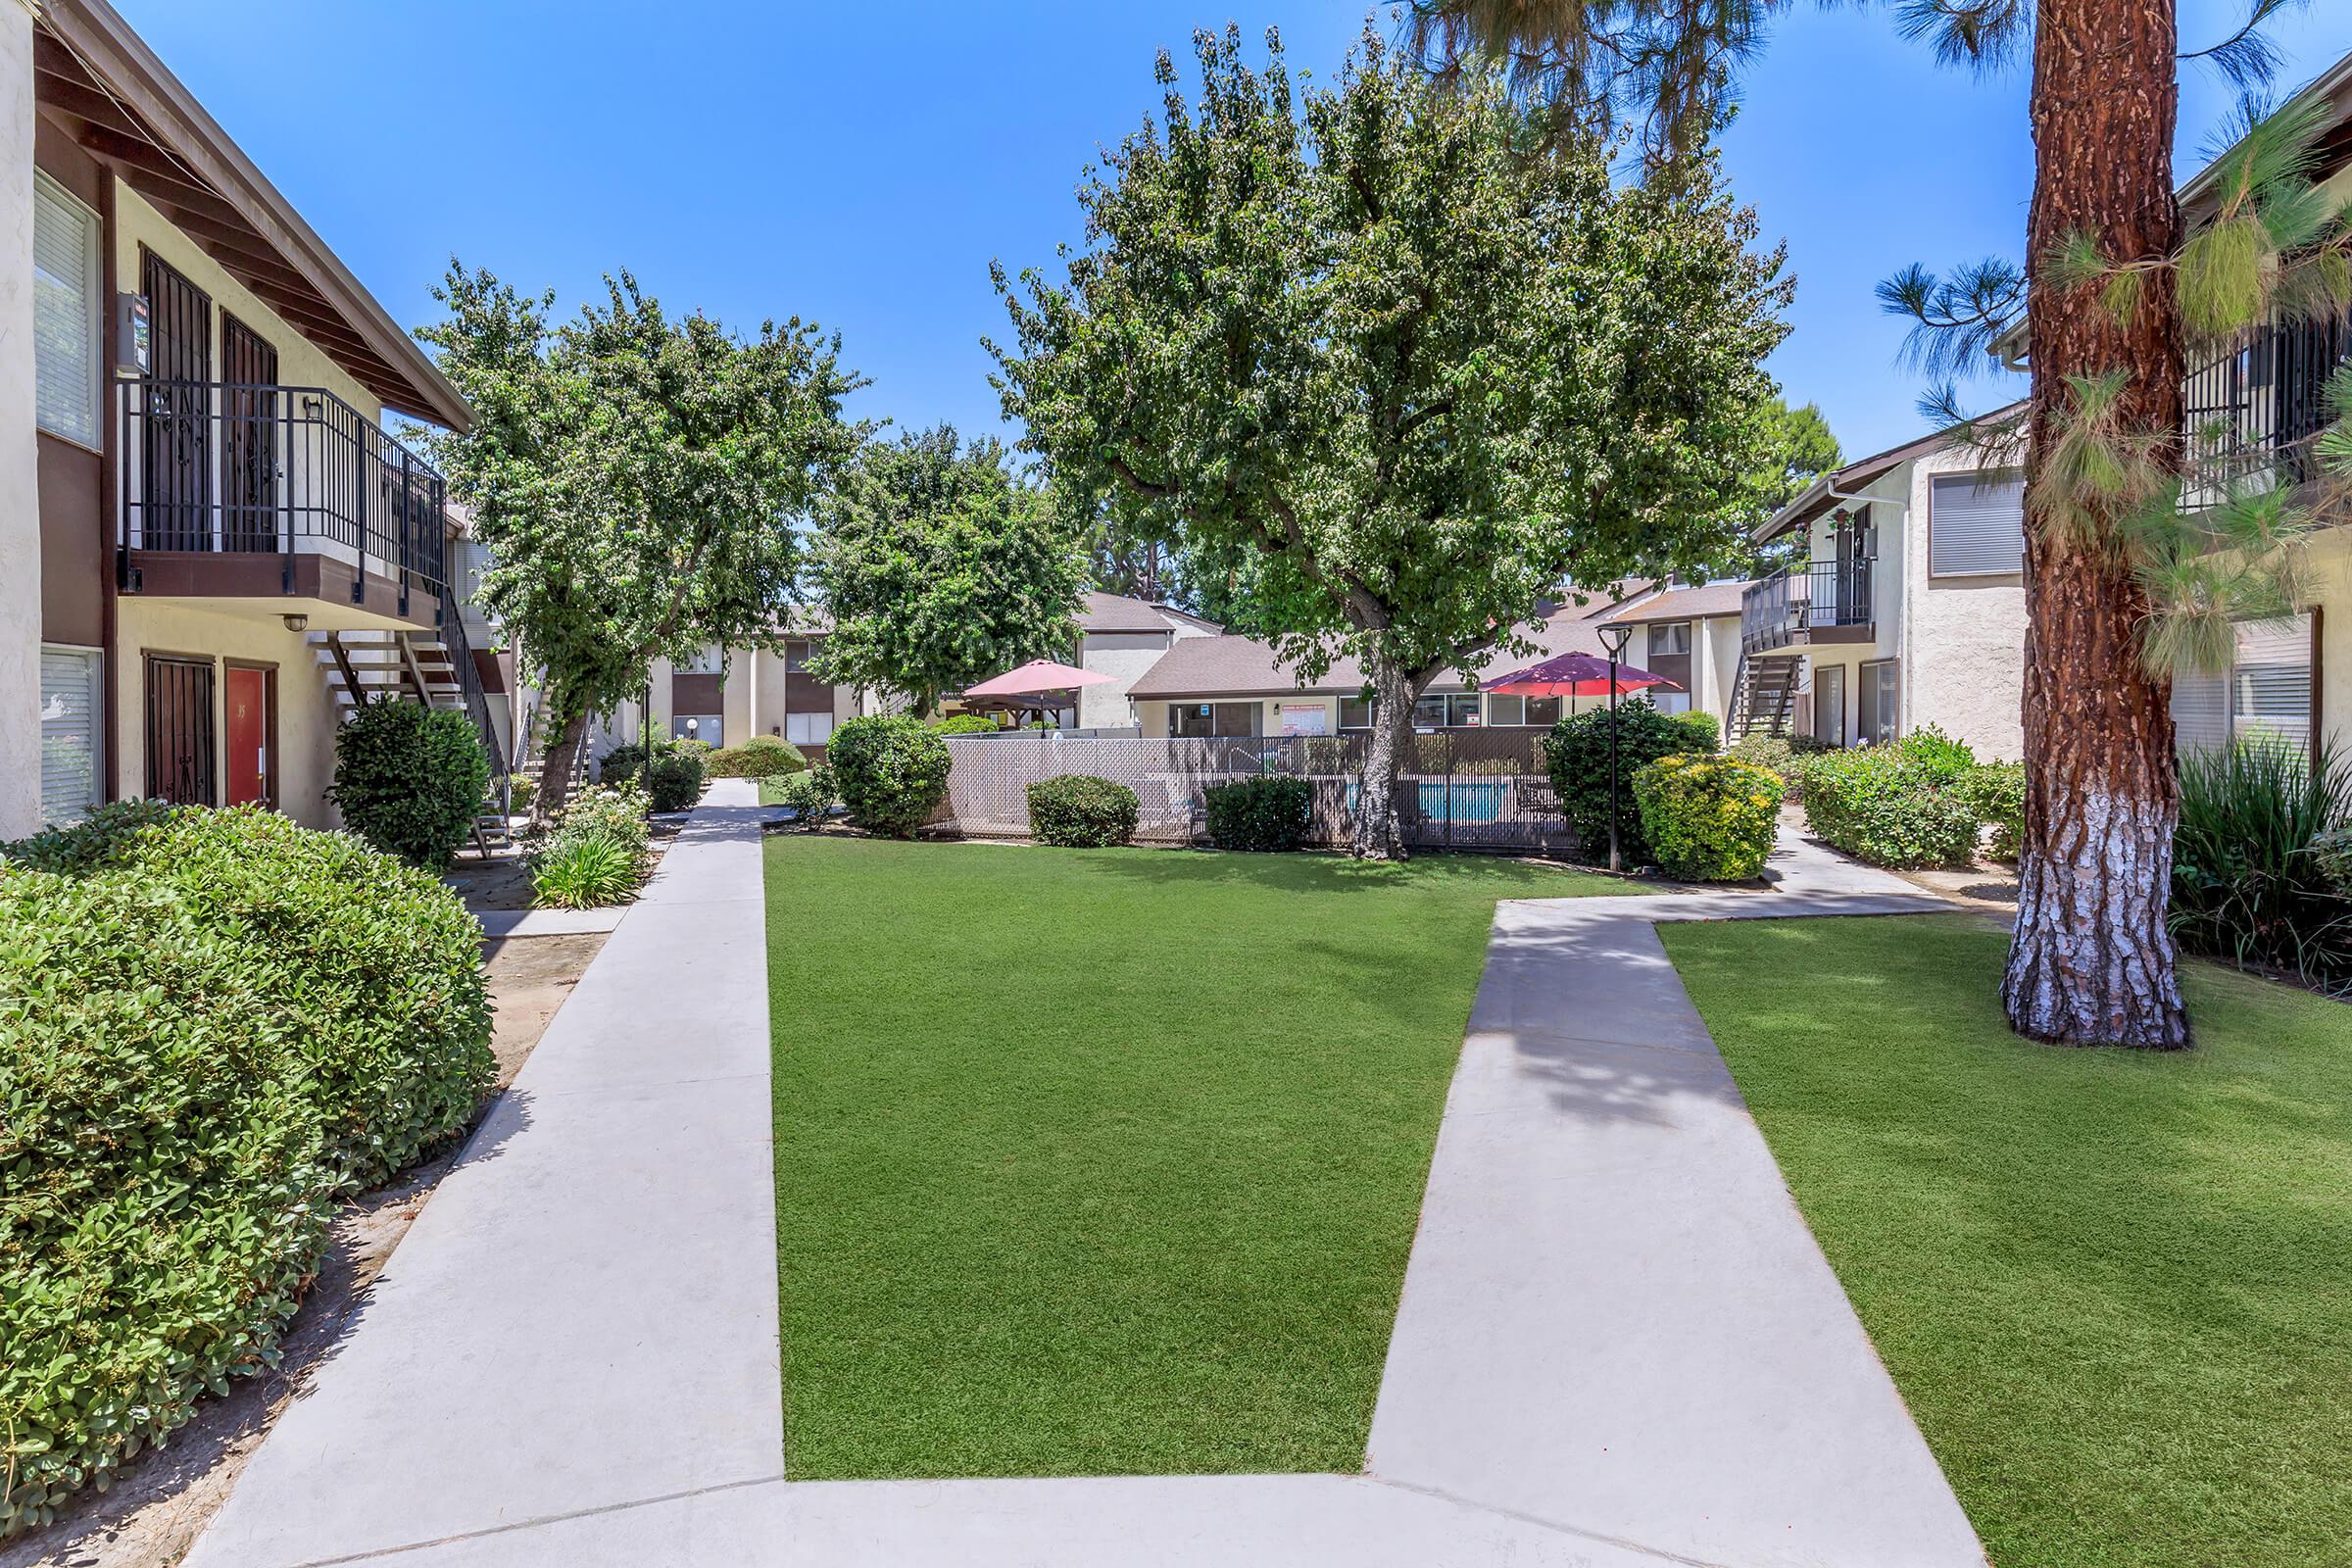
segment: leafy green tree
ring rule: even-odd
[[[2013,1028],[2050,1042],[2180,1048],[2190,1038],[2167,917],[2179,796],[2169,706],[2172,657],[2221,642],[2230,616],[2276,599],[2296,527],[2277,496],[2182,517],[2180,477],[2188,456],[2182,374],[2191,339],[2241,330],[2312,287],[2340,298],[2352,284],[2330,210],[2291,169],[2292,131],[2249,138],[2221,186],[2219,220],[2193,239],[2184,233],[2173,165],[2181,61],[2207,58],[2244,85],[2267,83],[2278,65],[2258,24],[2289,0],[2248,0],[2246,24],[2215,47],[2182,53],[2174,0],[1888,0],[1902,30],[1928,40],[1942,60],[1985,70],[2031,57],[2035,168],[2023,269],[1995,259],[1941,277],[1915,267],[1886,285],[1889,305],[1919,318],[1941,365],[1975,364],[2021,325],[2033,371],[2028,411],[2026,591],[2029,616],[2023,712],[2028,787],[2020,906],[2002,996]],[[1790,0],[1411,0],[1406,29],[1416,52],[1444,77],[1473,81],[1499,68],[1556,128],[1588,133],[1634,122],[1652,157],[1701,139],[1720,120],[1738,70]],[[2217,556],[2210,521],[2235,549]]]
[[[1841,448],[1816,403],[1793,408],[1784,398],[1774,398],[1768,412],[1769,436],[1767,458],[1760,480],[1756,524],[1761,524],[1798,496],[1815,478],[1843,465]],[[1805,544],[1801,537],[1747,552],[1749,569],[1759,573],[1785,564]]]
[[[820,504],[810,581],[834,619],[817,666],[829,682],[893,691],[908,700],[917,717],[929,718],[942,697],[1034,659],[1070,657],[1087,564],[1070,527],[1055,514],[1044,490],[1011,472],[1003,444],[987,438],[962,447],[953,426],[869,444]]]
[[[1778,255],[1753,252],[1754,220],[1719,191],[1712,158],[1691,158],[1642,186],[1612,181],[1605,147],[1541,145],[1526,115],[1497,90],[1439,94],[1370,33],[1330,90],[1295,83],[1272,33],[1266,70],[1250,71],[1234,30],[1198,36],[1200,101],[1188,104],[1166,56],[1157,63],[1165,114],[1108,153],[1081,192],[1088,237],[1060,285],[1025,271],[1017,288],[999,267],[1018,352],[997,348],[1004,400],[1061,486],[1152,519],[1197,570],[1247,598],[1242,617],[1308,673],[1348,653],[1363,662],[1378,715],[1358,794],[1353,850],[1366,858],[1402,856],[1393,789],[1415,699],[1442,672],[1522,650],[1541,602],[1564,581],[1705,567],[1729,555],[1754,512],[1771,385],[1758,364],[1783,335]]]
[[[589,719],[644,687],[656,659],[686,660],[702,647],[774,646],[776,607],[788,601],[801,556],[794,524],[855,452],[865,430],[842,417],[842,399],[861,382],[838,364],[839,343],[796,318],[742,338],[702,314],[672,318],[624,272],[607,280],[607,301],[560,326],[551,323],[553,292],[533,298],[455,261],[437,294],[448,318],[418,332],[477,416],[468,433],[436,435],[430,444],[490,555],[479,597],[514,638],[520,660],[544,687],[552,729],[535,803],[542,813],[560,808]]]

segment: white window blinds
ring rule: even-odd
[[[55,825],[77,821],[88,815],[99,798],[100,656],[96,651],[43,647],[40,658],[41,740],[40,808],[44,824]]]
[[[2176,727],[2176,749],[2180,753],[2241,742],[2274,744],[2301,753],[2310,747],[2315,682],[2311,614],[2306,613],[2276,620],[2240,624],[2235,659],[2230,670],[2213,674],[2184,670],[2176,674],[2172,707]]]
[[[1934,477],[1931,498],[1932,575],[1940,576],[2004,574],[2022,571],[2024,549],[2024,482],[2021,474],[1974,472]]]
[[[36,407],[39,426],[88,447],[100,445],[98,396],[99,321],[98,217],[44,176],[35,181],[34,274]]]

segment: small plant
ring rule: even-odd
[[[1124,845],[1132,838],[1139,819],[1140,804],[1135,791],[1122,784],[1092,775],[1062,775],[1028,785],[1027,798],[1033,836],[1041,843],[1054,847],[1095,848]]]
[[[1204,793],[1206,827],[1211,844],[1221,850],[1285,854],[1302,848],[1311,824],[1312,791],[1306,780],[1287,775],[1266,774],[1209,786]]]
[[[1913,731],[1893,743],[1894,747],[1921,775],[1939,783],[1956,783],[1964,779],[1979,765],[1972,749],[1963,742],[1949,736],[1937,726],[1930,725]]]
[[[1703,709],[1691,709],[1670,715],[1674,721],[1691,731],[1694,738],[1692,751],[1712,755],[1721,749],[1721,724],[1715,714]]]
[[[471,722],[463,713],[388,697],[363,703],[337,732],[335,776],[326,794],[338,808],[347,826],[370,844],[418,867],[443,869],[470,830],[488,790],[489,765]]]
[[[824,817],[838,802],[838,794],[833,771],[829,765],[820,765],[807,771],[788,775],[775,786],[776,802],[795,812],[789,824],[798,830],[812,831],[821,826]]]
[[[1964,779],[1963,787],[1974,805],[1981,821],[1992,829],[1987,853],[1991,859],[2013,864],[2022,853],[2026,788],[2025,770],[2021,762],[1979,763]]]
[[[2324,830],[2312,840],[2311,853],[2313,862],[2323,881],[2331,891],[2352,899],[2352,822]]]
[[[1803,798],[1810,830],[1825,842],[1870,864],[1903,869],[1970,863],[1977,850],[1984,818],[1968,782],[1975,765],[1957,766],[1949,755],[1932,744],[1915,752],[1900,744],[1825,753],[1804,763]]]
[[[2352,984],[2352,903],[2340,878],[2344,841],[2352,832],[2352,759],[2327,744],[2314,759],[2298,750],[2276,744],[2244,743],[2193,751],[2181,760],[2180,815],[2175,842],[2170,924],[2185,949],[2237,963],[2288,971],[2308,982],[2337,989]]]
[[[935,732],[943,736],[969,734],[995,734],[1003,727],[994,715],[977,713],[959,713],[934,720],[931,726]]]
[[[1633,789],[1641,810],[1645,837],[1657,864],[1671,877],[1689,881],[1740,881],[1758,877],[1773,848],[1783,788],[1777,775],[1766,769],[1732,760],[1698,756],[1670,756],[1642,767],[1634,776]]]
[[[646,779],[652,809],[661,813],[689,810],[699,803],[705,782],[705,757],[711,755],[708,748],[692,749],[682,742],[677,749],[653,759],[647,770]]]
[[[841,796],[857,822],[868,831],[885,837],[911,838],[945,801],[952,761],[947,746],[930,726],[907,715],[868,715],[849,720],[834,732],[826,752]]]
[[[565,835],[535,862],[532,874],[534,902],[541,906],[573,909],[606,907],[624,903],[636,892],[640,878],[640,858],[630,845],[608,831],[592,830]]]
[[[756,736],[739,747],[722,748],[710,752],[705,760],[709,776],[761,779],[776,778],[807,769],[809,763],[799,748],[775,736]]]
[[[575,790],[550,823],[542,847],[566,834],[607,833],[629,845],[634,853],[642,855],[650,844],[650,799],[643,788],[634,784],[596,784]]]
[[[1662,713],[1644,698],[1621,700],[1614,714],[1604,707],[1561,719],[1544,738],[1545,759],[1561,809],[1588,858],[1605,858],[1609,844],[1612,727],[1617,735],[1617,830],[1621,855],[1628,865],[1647,864],[1652,858],[1630,779],[1642,767],[1664,757],[1688,754],[1697,749],[1697,737],[1690,728]]]
[[[509,784],[509,812],[515,815],[529,815],[536,798],[538,786],[537,778],[517,774],[511,777]]]

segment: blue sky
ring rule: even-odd
[[[1003,0],[982,4],[839,6],[745,0],[115,0],[122,11],[401,321],[431,318],[429,291],[452,251],[522,286],[555,288],[567,308],[596,292],[601,272],[625,265],[667,305],[700,307],[737,325],[798,314],[843,333],[846,361],[874,379],[857,412],[915,426],[950,418],[968,434],[999,428],[981,335],[1003,326],[987,264],[1043,265],[1081,229],[1073,189],[1097,144],[1115,141],[1154,107],[1153,51],[1183,52],[1196,25],[1281,26],[1293,65],[1329,75],[1367,15],[1355,0]],[[1845,8],[1789,16],[1747,79],[1743,111],[1725,147],[1734,189],[1788,251],[1798,285],[1790,336],[1770,367],[1795,402],[1818,401],[1850,456],[1917,435],[1919,378],[1896,364],[1902,325],[1878,312],[1873,284],[1913,259],[1937,266],[2019,249],[2032,172],[2022,71],[1987,79],[1939,69],[1882,14]],[[2352,22],[2323,3],[2272,26],[2299,81],[2352,48]],[[2226,85],[2193,69],[2184,88],[2182,157],[2192,158],[2231,101]],[[2184,39],[2221,37],[2240,0],[2182,0]]]

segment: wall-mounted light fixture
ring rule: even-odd
[[[281,621],[288,631],[298,633],[306,631],[309,624],[309,617],[303,613],[287,613],[281,616]]]

